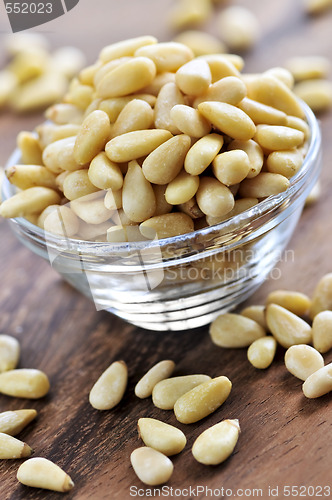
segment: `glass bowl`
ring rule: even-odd
[[[10,219],[10,225],[20,241],[37,254],[48,260],[67,282],[94,301],[97,310],[106,310],[137,326],[152,330],[183,330],[198,327],[209,323],[221,313],[230,311],[247,298],[258,288],[283,256],[283,252],[295,229],[301,214],[306,198],[317,181],[321,170],[321,137],[318,123],[310,109],[303,103],[311,134],[308,151],[301,169],[291,180],[291,185],[285,192],[268,198],[246,211],[217,225],[168,239],[127,243],[113,243],[93,242],[65,238],[48,233],[23,218]],[[16,190],[6,179],[3,185],[3,199],[8,199]],[[9,161],[9,166],[19,162],[19,152],[15,151]]]

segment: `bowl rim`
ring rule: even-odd
[[[162,239],[147,240],[143,241],[114,243],[108,242],[99,242],[62,237],[46,231],[22,217],[8,219],[14,224],[22,227],[42,240],[46,239],[47,245],[62,246],[66,242],[65,247],[73,249],[76,247],[81,252],[88,253],[89,248],[92,253],[97,253],[99,249],[104,254],[106,253],[126,251],[139,251],[148,248],[160,247],[161,248],[171,245],[176,245],[194,240],[198,237],[207,237],[221,232],[227,235],[227,230],[232,231],[236,227],[263,218],[275,209],[279,207],[296,193],[302,182],[310,171],[312,160],[318,155],[321,145],[321,135],[319,123],[309,106],[299,99],[303,108],[311,133],[308,149],[302,165],[300,169],[291,179],[291,183],[287,190],[279,194],[270,196],[251,208],[239,214],[214,225],[205,227],[189,233]],[[10,183],[6,176],[3,177],[2,189],[3,201],[11,197],[13,193],[14,186]],[[17,147],[9,158],[5,168],[11,166],[16,163],[20,155],[19,149]]]

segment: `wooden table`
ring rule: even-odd
[[[22,348],[20,367],[34,367],[45,371],[51,379],[51,392],[45,399],[31,402],[0,396],[0,411],[30,407],[39,410],[38,420],[19,435],[33,447],[36,455],[52,459],[70,473],[77,486],[65,497],[80,500],[129,499],[131,487],[145,497],[144,489],[131,468],[129,458],[131,451],[141,445],[136,429],[137,418],[144,416],[154,417],[179,426],[187,434],[188,444],[183,453],[174,458],[175,471],[168,485],[176,489],[192,488],[191,492],[183,491],[181,498],[241,498],[241,488],[253,497],[268,498],[286,498],[285,486],[331,486],[332,446],[331,395],[309,401],[302,395],[301,382],[288,373],[283,364],[284,351],[280,349],[273,365],[266,371],[257,371],[246,361],[246,350],[221,350],[210,342],[207,327],[180,333],[159,333],[144,331],[129,325],[106,312],[96,312],[94,305],[62,281],[49,265],[18,243],[5,221],[1,221],[1,244],[0,331],[14,336],[20,340]],[[103,45],[121,39],[146,33],[157,35],[163,41],[172,36],[164,20],[172,0],[95,0],[81,0],[78,6],[65,16],[42,27],[55,47],[72,43],[85,50],[91,63]],[[324,165],[321,201],[305,211],[289,247],[294,251],[295,261],[280,263],[281,279],[267,281],[248,303],[262,303],[268,292],[278,288],[296,289],[311,294],[318,279],[331,270],[332,152],[331,113],[321,116],[324,146]],[[331,55],[332,13],[311,20],[304,15],[301,0],[248,0],[243,2],[256,12],[262,24],[262,42],[246,57],[247,71],[260,71],[283,63],[288,56],[312,54]],[[156,409],[149,400],[138,400],[133,393],[134,386],[143,373],[156,362],[166,358],[174,359],[177,365],[175,374],[206,373],[212,376],[226,375],[234,382],[231,396],[222,408],[210,417],[194,425],[178,425],[173,414]],[[191,445],[201,431],[224,418],[239,418],[242,432],[234,454],[226,463],[217,467],[207,467],[196,463],[191,454]],[[123,358],[129,366],[129,386],[123,401],[112,411],[98,412],[88,404],[88,395],[92,384],[111,362]],[[23,487],[15,479],[19,461],[1,461],[0,500],[58,499],[60,494]],[[3,112],[0,116],[0,162],[4,163],[15,144],[15,134],[22,129],[31,129],[42,119],[40,114],[22,118]],[[197,494],[197,486],[213,489],[231,489],[233,494],[205,491]],[[10,32],[7,20],[1,15],[1,33]],[[215,34],[217,29],[214,21],[209,28]],[[332,362],[332,353],[328,353],[325,362]]]

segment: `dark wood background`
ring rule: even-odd
[[[52,459],[70,473],[76,485],[67,498],[79,500],[130,499],[130,486],[143,487],[130,466],[129,457],[132,450],[141,445],[136,432],[137,418],[144,416],[155,417],[179,426],[187,435],[188,444],[184,452],[174,458],[175,471],[168,485],[174,488],[205,486],[211,488],[231,488],[235,494],[237,488],[263,488],[263,498],[268,498],[268,487],[279,487],[278,498],[284,498],[283,486],[332,486],[331,472],[332,460],[331,395],[309,401],[302,395],[301,382],[288,373],[283,364],[283,349],[278,350],[276,362],[266,371],[255,370],[246,360],[246,350],[222,350],[211,344],[207,327],[180,333],[156,333],[138,329],[105,312],[96,312],[94,305],[62,281],[48,264],[18,243],[5,221],[0,221],[1,238],[0,271],[0,332],[16,336],[23,346],[20,367],[34,367],[45,371],[51,379],[51,393],[43,400],[31,402],[0,396],[0,411],[32,407],[38,410],[40,417],[19,436],[35,449],[35,455]],[[173,36],[165,21],[171,0],[81,0],[78,6],[65,16],[42,27],[55,48],[69,43],[82,47],[91,63],[103,45],[125,38],[150,33],[164,41]],[[279,280],[268,279],[248,303],[263,303],[266,293],[277,288],[295,289],[311,294],[317,280],[331,270],[332,113],[321,116],[324,146],[324,166],[321,198],[318,204],[305,210],[289,248],[294,251],[295,260],[281,263]],[[304,13],[302,0],[243,0],[236,3],[247,4],[256,13],[262,24],[262,41],[246,58],[246,70],[258,71],[282,64],[289,55],[321,54],[331,57],[332,12],[310,20]],[[194,425],[178,425],[173,414],[154,408],[150,400],[139,401],[132,392],[136,383],[150,365],[165,358],[172,358],[177,364],[176,374],[207,373],[212,376],[226,375],[234,382],[231,396],[222,408],[210,417]],[[191,454],[191,445],[201,431],[224,418],[239,418],[242,431],[235,453],[226,463],[217,467],[207,467],[196,463]],[[88,403],[89,390],[102,371],[114,360],[125,359],[129,368],[129,385],[124,400],[111,412],[97,412]],[[35,500],[60,498],[60,494],[24,487],[15,480],[19,461],[2,461],[0,465],[0,500]],[[4,111],[0,115],[0,163],[4,164],[15,145],[15,135],[22,129],[30,130],[41,121],[41,114],[21,118]],[[9,24],[0,3],[0,41],[9,31]],[[214,20],[207,29],[217,34]],[[332,353],[328,353],[325,362],[332,362]],[[1,41],[1,63],[5,60]],[[203,493],[194,498],[209,498]]]

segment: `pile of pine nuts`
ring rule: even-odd
[[[285,365],[288,371],[298,378],[304,381],[302,388],[305,396],[309,398],[316,398],[332,391],[332,363],[325,365],[323,355],[332,349],[332,274],[327,274],[319,282],[311,299],[303,293],[283,290],[278,290],[269,294],[265,306],[250,306],[242,310],[240,314],[227,314],[221,315],[210,325],[210,335],[213,343],[224,348],[248,348],[247,356],[249,361],[256,369],[267,369],[273,361],[278,344],[287,349],[285,355]]]
[[[48,109],[45,116],[53,123],[45,123],[36,128],[36,134],[22,132],[17,139],[23,163],[6,168],[7,178],[21,191],[1,204],[0,214],[5,217],[23,217],[50,232],[73,238],[113,242],[172,237],[220,222],[253,206],[266,197],[285,191],[290,185],[290,179],[302,166],[310,134],[300,102],[292,91],[293,77],[286,69],[274,68],[258,75],[242,74],[243,61],[241,57],[229,54],[218,54],[198,57],[186,46],[175,42],[159,43],[149,35],[109,45],[102,50],[96,63],[82,71],[72,82],[63,102]]]
[[[41,34],[19,33],[7,36],[4,41],[4,47],[11,60],[4,69],[0,71],[0,109],[7,106],[15,112],[24,113],[45,109],[62,98],[68,88],[68,83],[86,64],[85,56],[80,50],[74,47],[63,47],[51,53],[49,49],[48,40]]]

